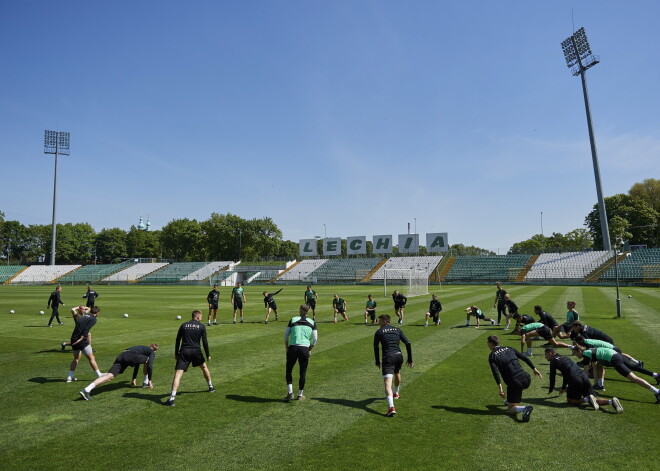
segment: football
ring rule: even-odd
[[[176,318],[177,320],[181,320],[181,316],[179,315],[177,315]]]
[[[628,298],[632,298],[632,295],[628,295]]]
[[[39,313],[40,315],[44,315],[44,311],[40,311]]]
[[[126,313],[124,313],[123,316],[124,318],[128,318],[130,316]]]
[[[16,312],[14,310],[10,310],[10,314],[14,314]]]

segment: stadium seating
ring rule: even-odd
[[[250,283],[267,283],[278,275],[282,270],[263,270],[258,272],[248,272],[246,276]]]
[[[230,261],[221,261],[217,262],[209,262],[204,266],[192,272],[184,277],[181,281],[201,281],[207,279],[217,272],[223,269],[228,268],[232,269],[234,263]]]
[[[60,282],[75,283],[90,283],[95,282],[101,279],[132,265],[134,263],[132,260],[118,264],[101,264],[84,266],[75,271],[64,276],[59,280]]]
[[[205,262],[178,262],[176,263],[172,263],[161,269],[140,278],[139,283],[176,283],[192,273],[197,271],[208,264]]]
[[[4,283],[17,273],[26,267],[23,265],[0,265],[0,283]]]
[[[157,270],[167,265],[167,263],[138,263],[111,275],[103,279],[102,282],[133,282],[144,276]]]
[[[308,260],[303,260],[281,275],[277,281],[314,282],[314,280],[310,278],[310,274],[328,261],[325,259],[312,259]]]
[[[20,273],[10,281],[10,284],[33,283],[47,283],[54,282],[68,273],[82,266],[80,265],[32,265]]]
[[[413,256],[409,257],[393,257],[389,259],[371,276],[371,280],[383,280],[385,275],[385,270],[388,270],[388,277],[391,273],[396,275],[396,272],[390,272],[390,270],[406,270],[405,272],[401,272],[403,277],[407,276],[408,270],[413,270],[424,273],[428,278],[442,260],[443,256]]]
[[[612,267],[599,279],[604,280],[612,280],[616,279],[616,270],[618,269],[620,280],[655,280],[660,279],[660,248],[652,248],[650,249],[642,249],[634,250],[625,260],[618,264],[617,268]]]
[[[525,265],[530,256],[525,254],[519,254],[515,255],[470,256],[457,256],[446,277],[445,281],[472,280],[488,280],[493,281],[509,279],[511,274],[511,280]]]
[[[549,253],[541,254],[526,275],[525,280],[554,279],[565,279],[582,280],[593,271],[612,257],[613,253],[610,251],[591,251],[587,252]]]
[[[361,281],[370,271],[374,269],[381,260],[380,258],[357,258],[353,259],[330,259],[308,275],[316,279],[318,283],[350,282]]]

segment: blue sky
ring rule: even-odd
[[[514,243],[541,232],[541,211],[545,235],[579,228],[597,200],[580,81],[566,68],[560,42],[584,25],[593,50],[602,60],[587,75],[605,196],[627,191],[636,181],[660,177],[660,27],[660,3],[655,1],[517,1],[413,2],[391,1],[118,2],[0,0],[0,118],[1,156],[0,211],[25,224],[50,224],[52,207],[53,158],[43,154],[43,129],[71,131],[71,156],[61,158],[58,173],[58,221],[127,229],[147,215],[156,230],[174,218],[207,219],[212,212],[237,214],[245,218],[271,216],[289,240],[322,236],[325,223],[328,237],[406,233],[408,222],[420,232],[449,232],[449,242],[483,247],[503,253]]]

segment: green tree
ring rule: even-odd
[[[24,262],[27,250],[28,242],[28,232],[26,227],[17,221],[6,221],[3,223],[2,246],[2,256],[10,263]]]
[[[660,180],[651,178],[649,179],[645,179],[643,182],[634,184],[629,191],[629,195],[633,198],[640,199],[647,203],[657,212],[658,216],[655,222],[654,235],[656,248],[660,239]]]
[[[200,223],[195,220],[190,220],[185,218],[171,221],[165,226],[161,230],[160,234],[163,251],[163,257],[173,259],[179,261],[187,261],[204,260],[204,252],[201,245],[202,237],[202,231]]]
[[[74,264],[78,263],[82,264],[89,263],[93,257],[93,251],[96,234],[93,228],[88,223],[79,223],[75,224],[67,223],[62,225],[58,224],[56,235],[56,260],[58,264]]]
[[[496,253],[492,251],[485,249],[473,246],[466,246],[462,244],[454,244],[450,246],[450,252],[452,256],[471,255],[496,255]]]
[[[126,244],[129,258],[161,258],[161,247],[159,239],[160,237],[160,231],[144,231],[138,229],[132,225],[126,237]]]
[[[98,261],[102,263],[112,263],[121,259],[128,257],[127,240],[127,232],[119,228],[104,229],[97,234],[95,242],[96,256]]]
[[[658,212],[645,200],[625,194],[619,194],[605,198],[605,203],[611,241],[622,234],[613,232],[611,222],[615,216],[627,221],[627,227],[619,221],[615,228],[619,232],[622,226],[626,227],[631,236],[627,242],[631,244],[645,244],[651,247],[658,247],[657,233],[655,225],[659,217]],[[593,209],[585,218],[596,248],[602,250],[603,244],[600,223],[600,215],[596,204]]]

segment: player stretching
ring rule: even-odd
[[[401,381],[401,375],[400,370],[403,363],[403,356],[399,345],[401,340],[406,345],[407,355],[407,365],[412,368],[414,365],[412,357],[412,350],[411,343],[402,331],[397,327],[389,325],[391,320],[390,315],[381,315],[378,317],[380,328],[375,334],[373,343],[374,347],[375,363],[376,367],[381,368],[381,362],[379,356],[379,344],[382,345],[382,372],[388,408],[387,417],[393,417],[396,413],[394,405],[394,399],[399,399],[399,392]],[[394,388],[392,388],[392,377],[394,377]]]
[[[219,294],[218,285],[214,284],[212,289],[207,296],[207,301],[209,306],[208,321],[208,325],[211,326],[211,319],[213,316],[213,325],[217,325],[217,315],[219,304],[219,299],[220,295]]]
[[[106,374],[101,376],[88,385],[87,387],[80,391],[80,395],[86,400],[92,400],[90,393],[93,389],[100,385],[113,380],[118,375],[124,372],[130,366],[134,366],[133,378],[131,384],[136,387],[136,380],[140,364],[144,366],[144,380],[142,386],[144,388],[153,388],[152,378],[153,370],[153,365],[155,358],[155,353],[159,347],[155,342],[148,346],[141,345],[130,347],[120,354]]]
[[[507,413],[512,414],[523,413],[522,418],[522,422],[528,422],[533,410],[533,406],[519,406],[522,398],[522,391],[530,386],[531,382],[531,378],[527,372],[523,370],[518,360],[521,359],[531,368],[536,376],[542,379],[542,375],[536,368],[528,357],[523,356],[520,352],[510,347],[505,347],[499,346],[499,337],[492,335],[487,338],[487,344],[491,351],[489,358],[489,362],[493,376],[499,388],[499,394],[502,398],[506,397],[505,405],[507,406]],[[507,388],[506,396],[503,389],[500,378],[500,373]]]
[[[556,347],[560,347],[571,348],[571,346],[562,342],[557,342],[552,336],[552,332],[549,327],[540,322],[534,322],[523,325],[520,330],[521,334],[521,352],[526,344],[527,344],[526,356],[532,356],[532,341],[533,337],[540,336],[552,345]]]
[[[466,327],[468,327],[470,323],[470,317],[473,316],[476,318],[476,325],[475,329],[480,327],[480,320],[490,321],[491,325],[495,325],[495,320],[488,318],[486,318],[481,309],[476,306],[470,306],[465,309],[466,313]]]
[[[315,320],[315,311],[316,303],[318,299],[316,292],[312,289],[311,285],[307,285],[304,295],[305,304],[311,309],[312,313],[312,319]]]
[[[334,323],[337,323],[337,314],[341,314],[345,321],[349,320],[346,312],[346,308],[347,304],[342,298],[340,298],[338,294],[334,294],[333,301],[334,319]]]
[[[202,317],[202,312],[195,309],[192,313],[192,319],[182,324],[179,328],[175,343],[175,355],[176,361],[175,372],[170,396],[168,400],[162,404],[166,406],[175,406],[176,395],[183,373],[186,372],[190,364],[194,367],[200,367],[208,384],[209,392],[215,392],[212,382],[210,373],[203,356],[200,343],[203,345],[206,356],[206,362],[211,360],[208,344],[206,330],[204,324],[200,322]]]
[[[366,305],[364,316],[365,320],[365,325],[368,325],[367,318],[370,317],[372,324],[376,324],[376,318],[377,302],[372,299],[372,295],[370,293],[367,300]]]
[[[273,297],[282,291],[281,289],[274,293],[269,293],[265,291],[263,292],[265,309],[267,308],[266,318],[264,323],[267,325],[271,311],[275,313],[275,320],[278,321],[278,312],[276,303]]]
[[[398,318],[397,324],[403,324],[405,306],[407,302],[407,297],[402,294],[397,290],[395,290],[392,295],[394,303],[394,309],[396,314]]]
[[[435,325],[437,326],[441,324],[441,321],[439,315],[442,310],[442,307],[440,302],[435,294],[432,294],[432,299],[429,306],[429,310],[426,314],[425,326],[428,326],[429,318],[432,317]]]
[[[494,306],[492,307],[497,308],[498,319],[497,320],[497,326],[501,325],[501,316],[504,315],[506,316],[506,307],[504,303],[505,301],[504,297],[508,292],[502,288],[502,284],[499,280],[498,282],[496,282],[497,289],[495,297]]]
[[[550,381],[548,394],[553,392],[555,385],[556,370],[560,370],[563,380],[562,386],[559,392],[560,396],[566,391],[567,403],[575,405],[579,405],[584,403],[589,404],[597,411],[600,405],[612,405],[617,413],[623,413],[623,408],[619,400],[615,397],[609,400],[596,398],[587,374],[572,360],[562,355],[556,353],[553,348],[546,348],[545,353],[545,357],[550,363]]]
[[[91,338],[90,330],[96,324],[98,316],[100,312],[100,307],[96,306],[90,310],[90,315],[84,315],[78,319],[71,337],[71,344],[74,357],[70,365],[69,373],[65,381],[68,383],[78,380],[73,376],[79,362],[82,353],[87,357],[91,367],[99,377],[102,375],[95,360],[92,348],[90,344]]]
[[[285,402],[289,402],[294,399],[293,388],[293,379],[292,372],[296,362],[299,364],[299,387],[297,399],[304,401],[305,397],[303,393],[306,381],[306,372],[311,352],[318,338],[316,325],[314,321],[307,318],[307,314],[310,308],[306,305],[301,305],[299,309],[299,315],[291,319],[287,326],[284,337],[286,356],[287,357],[285,378],[287,383],[288,393],[284,400]]]
[[[237,310],[240,310],[240,323],[244,322],[243,304],[246,303],[246,299],[243,288],[241,282],[237,282],[231,293],[231,303],[233,306],[233,323],[236,324],[236,318]]]

